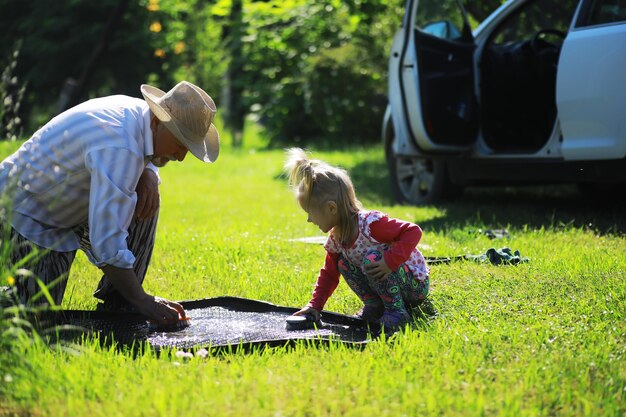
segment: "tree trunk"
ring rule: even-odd
[[[119,0],[109,19],[99,42],[94,49],[78,80],[71,78],[66,79],[59,98],[57,109],[59,113],[81,102],[86,91],[87,85],[95,69],[99,59],[106,51],[113,35],[119,24],[128,5],[128,0]]]
[[[247,112],[243,100],[244,87],[243,82],[244,65],[243,46],[242,38],[245,31],[242,16],[242,0],[233,0],[225,37],[226,46],[230,60],[224,79],[224,90],[222,95],[222,99],[224,103],[225,113],[224,119],[225,127],[232,133],[233,143],[233,147],[241,147],[243,143],[243,133],[245,117]]]

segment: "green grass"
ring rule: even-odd
[[[494,266],[466,261],[431,267],[432,299],[440,314],[431,323],[417,323],[389,340],[372,342],[362,351],[341,346],[281,348],[187,360],[148,352],[137,357],[87,341],[77,351],[46,346],[42,343],[14,342],[12,354],[0,354],[0,416],[435,416],[620,416],[626,414],[626,285],[626,251],[624,206],[587,202],[567,187],[472,190],[455,203],[420,208],[393,204],[380,146],[340,152],[317,152],[313,155],[343,166],[351,172],[359,195],[365,205],[420,224],[425,232],[420,246],[426,257],[484,253],[489,247],[509,246],[531,260],[516,266]],[[144,285],[150,293],[180,300],[229,295],[254,298],[292,307],[306,304],[324,257],[323,247],[289,241],[293,238],[321,235],[296,204],[282,174],[283,151],[225,150],[214,165],[205,165],[191,159],[162,169],[162,210],[152,265]],[[101,274],[80,254],[73,268],[63,308],[94,309],[92,292]],[[343,281],[325,308],[351,315],[360,305]],[[481,232],[488,228],[507,228],[512,238],[491,241]]]

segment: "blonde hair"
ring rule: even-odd
[[[334,200],[338,210],[339,223],[332,231],[334,237],[342,244],[350,244],[349,240],[356,234],[358,223],[355,219],[357,213],[362,209],[362,205],[356,196],[353,184],[347,172],[343,169],[332,166],[320,160],[310,159],[307,153],[302,148],[291,148],[286,150],[287,157],[284,170],[288,173],[289,183],[296,196],[306,202],[306,209],[312,205],[320,206]]]

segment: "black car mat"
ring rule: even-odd
[[[355,347],[363,346],[374,338],[375,328],[371,333],[366,322],[354,317],[326,311],[321,312],[321,322],[313,328],[298,330],[287,329],[286,319],[300,308],[281,306],[262,301],[236,297],[224,296],[180,302],[185,309],[190,320],[190,325],[182,330],[166,331],[155,331],[143,316],[129,313],[79,310],[60,310],[49,312],[40,318],[40,324],[49,328],[55,326],[60,329],[57,333],[63,339],[72,334],[97,333],[104,339],[115,342],[123,346],[135,346],[144,341],[154,349],[175,348],[186,350],[199,348],[216,349],[247,349],[257,346],[282,346],[301,340],[326,343],[336,342]]]

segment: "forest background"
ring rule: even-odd
[[[69,0],[51,2],[47,0],[0,0],[0,66],[2,73],[0,84],[0,139],[16,140],[28,136],[53,116],[85,99],[112,94],[139,96],[139,84],[148,83],[166,91],[183,78],[202,86],[216,101],[224,128],[229,132],[234,146],[240,146],[245,121],[248,116],[262,125],[269,145],[303,144],[313,140],[335,144],[362,143],[379,140],[380,125],[387,101],[387,61],[393,34],[401,27],[405,4],[399,0],[270,0],[262,1],[240,0],[138,0],[103,0],[99,1]],[[473,26],[501,4],[500,0],[464,2]],[[432,21],[439,20],[459,4],[455,1],[440,1],[419,8]]]

